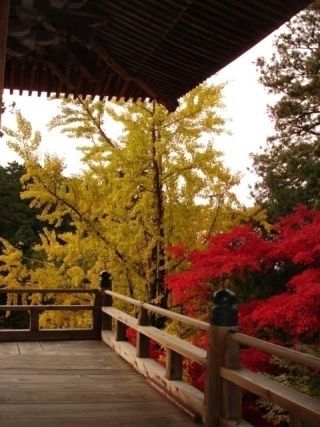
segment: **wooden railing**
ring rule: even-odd
[[[97,289],[86,290],[82,289],[0,289],[0,294],[16,294],[20,296],[24,294],[31,296],[34,294],[49,295],[63,294],[67,295],[74,294],[83,294],[92,295],[93,304],[60,305],[54,304],[40,304],[34,305],[32,304],[0,305],[0,312],[12,312],[17,311],[29,313],[29,329],[0,329],[0,341],[24,341],[41,340],[96,339],[100,339],[101,327],[101,292]],[[39,315],[45,311],[92,311],[92,327],[89,329],[41,329],[39,326]]]
[[[240,368],[236,370],[224,367],[221,367],[220,372],[222,378],[227,381],[241,388],[249,391],[261,397],[266,400],[286,409],[290,415],[290,426],[320,426],[320,401],[309,397],[270,379],[267,376],[259,374]],[[247,346],[256,348],[265,352],[319,372],[320,370],[320,359],[314,356],[300,352],[277,345],[249,336],[239,333],[232,333],[228,335],[229,341]]]
[[[320,367],[320,359],[313,356],[260,340],[237,332],[237,313],[234,295],[229,290],[221,290],[215,294],[213,307],[210,314],[210,323],[203,322],[111,291],[111,282],[107,280],[103,298],[102,339],[139,372],[183,405],[186,410],[190,409],[201,417],[207,427],[247,427],[251,425],[242,419],[242,398],[243,390],[249,391],[287,410],[290,416],[290,427],[320,427],[320,401],[312,398],[270,379],[265,375],[252,372],[242,367],[240,357],[240,345],[256,348],[271,354],[319,371]],[[156,314],[208,332],[209,345],[206,351],[150,325],[149,313]],[[205,394],[183,381],[183,357],[198,363],[207,370]],[[149,356],[149,339],[159,343],[166,351],[166,367],[162,366]],[[129,315],[113,306],[113,300],[118,300],[135,306],[139,313],[137,317]],[[126,328],[134,329],[137,335],[136,348],[127,341]]]

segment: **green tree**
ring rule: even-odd
[[[305,203],[311,206],[319,206],[320,164],[320,29],[320,2],[316,1],[309,8],[302,12],[290,21],[282,33],[277,37],[275,45],[276,50],[269,62],[260,57],[257,62],[261,75],[260,80],[270,92],[279,96],[276,104],[269,109],[275,124],[275,135],[269,138],[266,147],[262,153],[254,155],[254,168],[261,180],[255,187],[254,192],[257,202],[268,208],[271,219],[275,219],[280,215],[288,213],[298,202]]]
[[[112,274],[115,285],[121,291],[166,306],[167,300],[164,279],[166,272],[177,266],[168,258],[167,249],[172,244],[188,244],[191,249],[205,244],[210,233],[226,228],[230,225],[235,199],[230,188],[238,181],[221,163],[218,152],[213,148],[213,135],[222,131],[223,122],[218,113],[221,91],[219,87],[201,86],[185,96],[176,112],[170,113],[162,106],[155,103],[114,103],[92,102],[85,100],[66,100],[62,105],[61,113],[51,122],[51,126],[60,126],[63,132],[72,137],[86,137],[90,143],[83,150],[83,159],[87,169],[81,175],[67,178],[63,174],[63,165],[60,159],[49,155],[41,162],[37,155],[38,139],[29,132],[29,125],[19,118],[18,131],[6,130],[11,139],[10,144],[25,161],[26,173],[23,179],[25,188],[22,197],[32,200],[31,205],[42,210],[41,219],[52,225],[59,226],[66,215],[70,216],[74,232],[60,233],[54,230],[46,230],[41,237],[42,242],[38,250],[46,255],[46,260],[55,266],[54,282],[61,279],[75,287],[75,281],[85,284],[98,274],[101,269],[108,269]],[[107,130],[111,119],[122,124],[123,133],[117,140],[109,138]],[[43,265],[33,276],[33,280],[40,281],[49,274],[51,266]]]
[[[30,247],[38,240],[38,233],[41,228],[41,223],[36,219],[37,211],[29,207],[29,203],[25,200],[21,200],[20,195],[22,188],[20,180],[25,172],[23,165],[13,162],[5,166],[0,166],[0,237],[10,241],[13,245],[19,242],[23,242],[25,246]]]

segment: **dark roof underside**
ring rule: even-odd
[[[144,98],[148,97],[157,99],[171,109],[175,107],[178,98],[226,65],[278,27],[310,2],[301,0],[129,0],[11,0],[7,40],[4,88],[23,90],[62,94],[87,95],[105,97]]]

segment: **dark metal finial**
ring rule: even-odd
[[[228,289],[222,289],[214,293],[213,298],[214,305],[211,309],[210,314],[210,320],[213,325],[220,326],[237,326],[238,320],[238,314],[237,310],[235,306],[236,301],[236,297],[235,293]]]
[[[111,289],[112,287],[112,285],[111,274],[105,270],[100,272],[100,288],[105,289]]]

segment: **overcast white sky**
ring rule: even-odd
[[[266,94],[264,87],[258,83],[258,74],[254,62],[258,56],[270,56],[272,52],[272,45],[273,35],[271,35],[218,73],[213,79],[214,82],[228,82],[223,92],[225,105],[224,116],[229,119],[226,127],[232,135],[223,135],[216,138],[216,147],[224,153],[225,164],[234,172],[240,171],[242,175],[241,183],[236,192],[241,202],[250,204],[249,191],[248,186],[256,181],[256,177],[246,169],[252,165],[249,154],[257,151],[259,147],[264,145],[267,137],[273,133],[273,126],[267,114],[267,104],[272,102],[272,98]],[[14,100],[25,117],[31,121],[33,128],[41,131],[43,142],[41,148],[43,153],[56,153],[65,160],[67,167],[67,173],[77,173],[81,167],[80,159],[81,153],[76,149],[77,141],[65,137],[56,130],[48,132],[46,126],[50,119],[57,111],[57,101],[47,101],[45,97],[9,95],[5,90],[4,99],[7,106]],[[16,156],[6,145],[4,137],[0,141],[0,164],[5,165],[8,161],[19,160]],[[2,126],[14,127],[15,123],[14,116],[7,111],[2,117]]]

